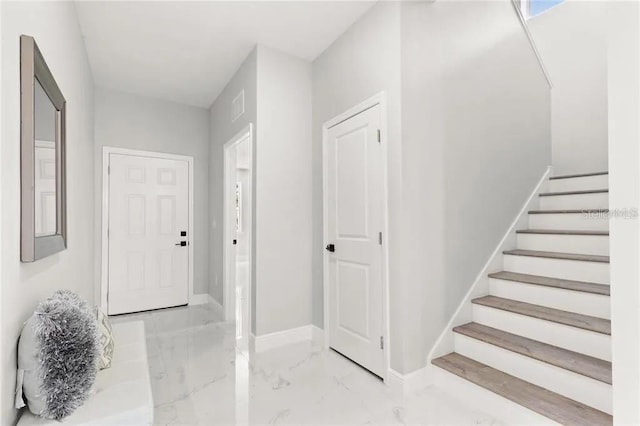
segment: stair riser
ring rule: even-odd
[[[540,209],[545,210],[572,209],[604,209],[608,208],[608,193],[592,193],[590,194],[562,195],[552,196],[544,196],[540,197]]]
[[[475,304],[473,304],[473,318],[474,322],[545,343],[605,360],[611,362],[611,336],[536,318]]]
[[[601,318],[610,319],[610,299],[608,296],[529,284],[490,278],[490,294],[494,296],[510,299],[557,309]]]
[[[609,230],[609,220],[606,213],[597,214],[579,213],[553,213],[549,214],[529,214],[529,229],[573,230],[588,230],[605,231]]]
[[[576,235],[554,234],[529,234],[519,233],[517,236],[517,245],[519,249],[539,251],[549,251],[580,254],[602,255],[609,256],[609,237],[605,235]]]
[[[467,336],[456,333],[454,337],[455,352],[519,378],[602,411],[612,414],[612,392],[611,385],[581,375],[481,341]]]
[[[490,414],[506,424],[537,425],[558,425],[560,424],[544,416],[538,414],[524,407],[454,374],[435,366],[432,366],[432,376],[434,385],[438,388],[443,390],[448,394],[458,398],[463,394],[467,404],[477,410]]]
[[[527,256],[508,255],[504,255],[504,270],[513,272],[579,281],[589,282],[601,284],[610,284],[609,263],[543,258]]]
[[[549,192],[581,191],[585,190],[602,189],[608,188],[608,175],[601,175],[575,178],[557,179],[550,180],[547,187]]]

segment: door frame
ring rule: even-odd
[[[192,156],[181,155],[123,148],[107,146],[103,146],[102,153],[102,205],[101,228],[101,279],[100,304],[101,308],[104,312],[108,312],[109,244],[108,232],[109,216],[109,166],[110,154],[115,154],[173,160],[184,161],[188,162],[188,205],[189,211],[188,218],[189,222],[188,227],[189,242],[188,249],[189,258],[188,267],[188,305],[199,304],[200,300],[194,295],[194,285],[193,281],[194,273],[194,196],[193,192],[194,186],[194,181],[193,170],[194,160]]]
[[[251,166],[249,170],[250,196],[250,222],[248,225],[250,229],[247,241],[248,247],[249,279],[249,283],[247,291],[248,311],[247,335],[251,334],[252,312],[252,306],[251,306],[253,286],[253,253],[254,229],[253,225],[255,214],[254,192],[255,188],[254,181],[254,169],[255,165],[254,156],[255,151],[254,149],[253,126],[251,122],[224,144],[223,149],[223,217],[222,239],[223,241],[223,286],[224,316],[225,322],[235,318],[235,304],[231,303],[232,295],[230,285],[228,274],[229,270],[227,263],[230,257],[230,246],[227,234],[227,228],[231,219],[227,213],[226,204],[228,193],[228,183],[229,158],[228,154],[230,149],[234,147],[246,139],[249,139],[249,153]],[[243,187],[243,191],[247,190]]]
[[[389,238],[388,215],[388,169],[387,106],[386,93],[382,91],[333,118],[325,122],[322,127],[323,172],[323,312],[324,348],[329,349],[329,269],[329,256],[324,246],[329,243],[328,226],[328,172],[327,168],[328,150],[327,146],[329,129],[375,106],[380,106],[380,138],[381,136],[383,185],[382,191],[383,213],[382,275],[382,331],[384,342],[383,354],[385,367],[382,379],[386,381],[389,376],[390,364],[390,349],[391,345],[389,317],[389,269],[388,244]]]

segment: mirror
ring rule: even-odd
[[[31,262],[66,249],[65,153],[65,120],[66,102],[33,38],[22,35],[21,40],[21,212],[21,261]]]

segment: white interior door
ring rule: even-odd
[[[380,105],[367,110],[329,129],[327,136],[327,211],[329,271],[328,278],[329,326],[329,345],[336,350],[379,376],[384,376],[383,328],[382,249],[381,232],[383,228],[383,177],[382,150],[378,136],[380,125]]]
[[[109,240],[108,311],[110,315],[184,305],[188,303],[189,283],[189,202],[189,165],[187,161],[110,153],[109,162],[109,217],[108,236]]]

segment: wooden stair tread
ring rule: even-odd
[[[529,250],[516,249],[512,250],[507,250],[502,253],[508,255],[535,257],[558,259],[567,260],[584,261],[605,263],[609,263],[609,256],[593,255],[567,253],[555,252],[541,251]]]
[[[461,326],[455,327],[453,331],[495,346],[556,366],[599,381],[608,384],[612,384],[612,371],[610,362],[534,340],[472,322]]]
[[[538,195],[542,197],[551,196],[575,195],[591,194],[602,193],[609,193],[608,189],[595,189],[593,190],[583,190],[571,191],[551,192],[541,193]]]
[[[590,293],[608,296],[610,295],[610,286],[608,285],[585,282],[562,279],[557,278],[518,273],[507,271],[496,272],[488,275],[491,278],[537,285],[562,289]]]
[[[580,314],[528,303],[494,296],[485,296],[479,298],[473,299],[472,303],[527,316],[561,324],[599,333],[609,335],[611,335],[611,324],[610,320]]]
[[[553,180],[572,178],[587,177],[604,175],[608,175],[608,171],[604,171],[600,172],[593,172],[585,173],[573,174],[565,175],[553,176],[548,179]]]
[[[612,416],[576,401],[570,399],[563,396],[500,371],[454,352],[433,360],[432,364],[488,390],[524,407],[564,425],[572,426],[577,425],[587,426],[594,425],[609,425],[613,424]]]
[[[609,209],[561,209],[559,210],[529,210],[528,213],[531,214],[605,214],[609,212]]]
[[[583,235],[604,236],[608,236],[610,231],[586,230],[566,230],[544,229],[523,229],[521,230],[517,230],[516,233],[523,234],[538,234],[561,235]]]

